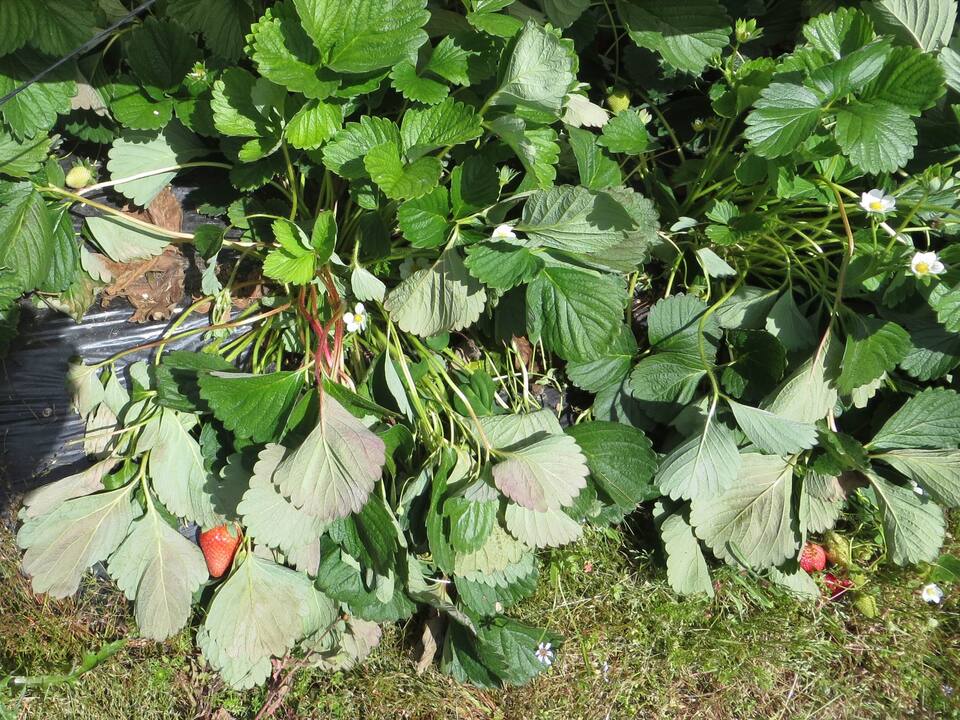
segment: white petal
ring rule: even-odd
[[[931,274],[940,274],[944,272],[945,268],[944,264],[941,261],[937,260],[931,264],[930,271]]]

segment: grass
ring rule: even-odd
[[[764,587],[726,567],[717,571],[718,590],[716,600],[678,600],[667,587],[660,560],[614,530],[595,530],[573,548],[546,557],[539,593],[516,609],[519,617],[559,629],[568,639],[552,669],[529,687],[490,691],[459,685],[432,668],[417,676],[410,641],[420,633],[417,626],[387,628],[382,646],[359,669],[330,675],[311,670],[299,673],[276,718],[534,719],[673,718],[960,718],[960,588],[952,587],[943,607],[926,606],[918,596],[923,579],[918,569],[879,571],[870,579],[882,613],[870,620],[845,601],[799,604],[773,587]],[[190,718],[253,718],[266,700],[266,691],[232,692],[204,667],[187,631],[163,645],[132,639],[123,650],[74,682],[18,695],[0,689],[0,715],[43,720]],[[9,530],[0,530],[0,675],[61,672],[88,652],[133,630],[128,605],[111,584],[89,578],[78,599],[56,602],[34,597],[17,568],[19,557]]]

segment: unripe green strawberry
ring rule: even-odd
[[[879,613],[878,605],[875,596],[859,592],[854,595],[853,605],[866,617],[872,619],[878,617]]]
[[[609,94],[607,98],[607,103],[611,111],[615,114],[622,112],[630,107],[631,99],[629,93],[622,89],[616,89]]]
[[[852,561],[850,544],[848,540],[837,532],[831,530],[826,533],[824,539],[824,546],[829,560],[833,564],[843,568],[848,568]]]
[[[89,167],[83,164],[76,164],[67,174],[65,180],[66,185],[73,189],[81,189],[90,185],[93,179],[93,172]]]
[[[215,578],[221,577],[230,567],[235,553],[241,539],[240,527],[236,523],[232,529],[224,524],[201,533],[199,539],[199,544],[205,558],[210,575]]]

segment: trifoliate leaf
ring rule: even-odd
[[[431,16],[425,9],[426,0],[293,0],[304,28],[321,54],[323,64],[335,71],[343,73],[364,73],[393,66],[405,58],[415,58],[417,49],[427,41],[427,34],[421,28]]]
[[[869,102],[853,102],[838,109],[834,134],[842,150],[856,167],[869,173],[893,172],[904,165],[912,158],[917,139],[916,129],[907,110],[884,100],[876,100]]]
[[[604,192],[593,192],[582,186],[559,186],[545,190],[536,191],[526,201],[520,221],[514,229],[525,234],[524,242],[529,245],[550,247],[569,252],[598,252],[615,244],[624,238],[625,233],[634,227],[633,220],[620,203]]]
[[[920,485],[925,490],[938,502],[949,508],[960,505],[960,450],[922,449],[898,449],[873,456],[888,464],[899,472]]]
[[[763,90],[752,111],[746,118],[747,129],[744,134],[750,142],[752,150],[761,157],[776,158],[791,154],[816,128],[821,112],[820,100],[812,91],[802,86],[782,83],[773,83]]]
[[[813,424],[796,421],[759,408],[752,407],[728,400],[738,425],[750,441],[765,452],[781,455],[790,455],[816,446],[817,430]]]
[[[836,61],[817,68],[810,73],[807,83],[819,93],[824,102],[829,102],[861,90],[866,84],[880,75],[891,49],[888,39],[880,39],[856,50]]]
[[[510,448],[496,451],[500,460],[493,468],[492,472],[495,485],[508,497],[524,507],[541,512],[570,505],[581,489],[585,486],[588,471],[585,459],[573,438],[563,435],[547,435]]]
[[[95,217],[86,218],[86,226],[96,245],[111,259],[118,263],[126,263],[136,260],[141,260],[160,255],[170,243],[170,238],[161,234],[152,232],[122,218],[114,216]]]
[[[31,578],[34,593],[48,593],[55,598],[69,597],[78,589],[81,578],[89,567],[107,558],[125,538],[133,521],[139,513],[139,506],[132,502],[132,492],[138,485],[132,484],[114,491],[67,500],[47,514],[27,520],[18,532],[17,541],[19,547],[26,549],[22,565],[23,572]]]
[[[659,53],[669,64],[678,69],[698,76],[711,59],[726,47],[731,30],[731,23],[721,3],[716,0],[691,0],[687,2],[671,4],[652,0],[634,0],[618,3],[621,18],[626,25],[631,39],[640,46]]]
[[[481,117],[473,108],[450,97],[438,104],[422,110],[410,110],[404,113],[400,129],[405,157],[412,161],[436,149],[468,142],[480,136],[482,132]]]
[[[11,270],[7,280],[19,290],[15,294],[38,287],[44,280],[51,266],[54,248],[53,219],[42,197],[30,182],[10,183],[0,182],[0,267]]]
[[[935,561],[944,540],[945,522],[942,509],[928,497],[916,494],[912,489],[893,484],[872,473],[867,473],[882,512],[885,541],[892,560],[898,565]]]
[[[544,512],[535,511],[513,503],[508,503],[505,513],[506,527],[513,536],[530,547],[540,548],[549,547],[559,547],[579,539],[583,533],[583,526],[561,510],[548,510]]]
[[[704,540],[718,558],[731,561],[741,558],[751,567],[758,568],[773,566],[794,555],[798,543],[791,525],[791,501],[793,466],[785,459],[776,456],[753,454],[744,454],[736,481],[713,498],[694,497],[690,517],[698,537]]]
[[[225,427],[239,437],[249,438],[258,444],[277,438],[284,427],[290,412],[303,384],[303,372],[280,371],[260,375],[243,373],[217,372],[206,373],[198,376],[201,397],[208,403],[215,416],[223,423]]]
[[[395,142],[388,142],[370,149],[364,158],[364,166],[372,179],[387,197],[394,200],[419,197],[426,194],[437,186],[442,170],[441,160],[435,157],[421,157],[410,164],[404,162],[399,148]]]
[[[610,152],[631,155],[639,155],[647,149],[650,137],[645,125],[638,112],[630,108],[615,115],[605,124],[601,135],[597,140],[598,144],[607,148]]]
[[[381,474],[385,460],[385,447],[383,441],[352,415],[337,401],[325,393],[318,423],[301,445],[284,458],[273,474],[273,481],[295,506],[304,512],[326,521],[346,516],[361,509]]]
[[[391,142],[395,143],[398,148],[401,144],[400,130],[392,121],[386,118],[362,116],[359,123],[347,123],[324,148],[323,155],[324,165],[336,174],[349,179],[357,179],[368,175],[364,164],[364,158],[372,148]]]
[[[725,491],[735,483],[741,460],[737,450],[733,432],[717,420],[715,415],[709,417],[702,431],[678,445],[663,459],[656,477],[656,483],[662,492],[674,499],[702,499],[706,502]]]
[[[864,46],[874,38],[873,26],[868,17],[854,8],[840,7],[836,11],[815,16],[804,25],[802,32],[811,45],[835,60],[847,55]]]
[[[503,242],[497,242],[473,245],[468,247],[465,265],[472,275],[489,287],[504,291],[528,282],[535,277],[544,266],[543,260],[528,249]]]
[[[584,361],[599,358],[610,347],[620,330],[627,299],[622,279],[567,267],[547,267],[526,287],[527,327],[531,340],[542,340],[546,348],[567,360]]]
[[[660,525],[660,533],[667,559],[667,578],[673,591],[684,595],[704,594],[711,598],[715,595],[706,561],[698,541],[692,529],[681,513],[675,512],[667,517]]]
[[[564,99],[574,83],[575,55],[572,41],[562,38],[558,32],[529,21],[520,33],[503,73],[499,88],[494,95],[493,105],[520,106],[543,111],[559,116]]]
[[[892,371],[910,349],[910,336],[905,330],[894,322],[881,320],[858,314],[850,317],[846,342],[841,363],[841,372],[837,380],[837,388],[843,394],[874,381],[885,373]]]
[[[388,293],[384,306],[402,330],[426,337],[469,327],[478,319],[486,303],[486,294],[481,284],[468,273],[457,250],[452,248],[444,251],[430,268],[417,271]]]
[[[250,554],[228,580],[219,587],[210,604],[203,626],[197,634],[197,641],[206,659],[231,687],[239,689],[248,688],[260,683],[271,673],[271,657],[284,657],[303,634],[309,618],[312,587],[311,581],[306,575],[278,565],[272,561]]]
[[[206,563],[199,547],[168,525],[152,504],[148,504],[146,515],[134,521],[128,536],[110,558],[109,572],[130,601],[135,601],[135,615],[140,635],[162,641],[179,631],[188,622],[193,595],[208,577]]]
[[[169,410],[163,410],[143,434],[137,450],[150,449],[148,468],[151,484],[159,499],[173,514],[195,522],[206,530],[221,523],[222,519],[215,509],[207,485],[209,474],[199,444],[188,431],[195,418]],[[155,432],[149,442],[144,441],[149,427]]]
[[[279,281],[299,285],[308,285],[316,274],[317,256],[308,247],[306,236],[300,228],[287,219],[277,219],[272,226],[275,238],[279,246],[268,253],[263,264],[263,274]]]

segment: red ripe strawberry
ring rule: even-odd
[[[799,562],[801,569],[808,573],[822,571],[826,565],[827,557],[825,549],[819,544],[808,542],[804,547],[800,555]]]
[[[826,589],[830,595],[830,600],[835,600],[844,595],[847,591],[853,587],[853,582],[848,578],[838,578],[831,573],[826,573],[823,578]]]
[[[240,527],[234,523],[233,534],[226,524],[223,524],[201,533],[199,537],[199,544],[204,556],[210,575],[215,578],[221,577],[230,567],[235,553],[241,539]]]

